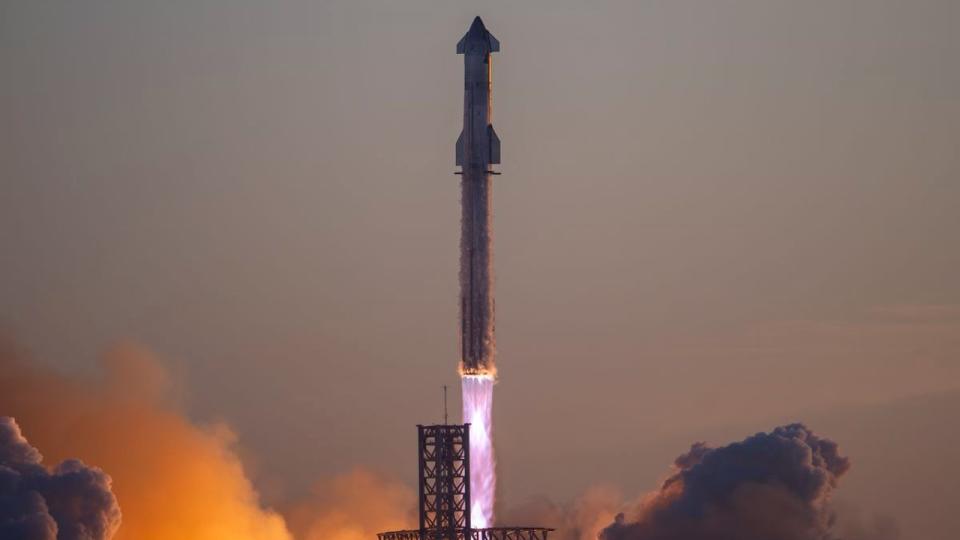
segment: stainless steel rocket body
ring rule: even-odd
[[[461,371],[466,374],[495,374],[494,357],[495,353],[492,254],[492,224],[491,175],[495,174],[489,165],[500,163],[500,144],[491,122],[492,72],[491,53],[499,50],[499,42],[487,31],[478,17],[462,40],[457,44],[457,52],[464,55],[465,77],[464,100],[464,125],[456,147],[456,164],[461,166],[461,238],[460,289]]]

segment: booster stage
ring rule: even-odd
[[[500,142],[492,126],[492,72],[491,53],[499,51],[500,43],[485,27],[481,19],[476,17],[468,31],[457,45],[457,54],[464,54],[464,94],[463,129],[456,143],[456,165],[460,166],[461,184],[460,306],[461,373],[465,375],[495,375],[494,358],[495,354],[491,211],[492,207],[490,176],[496,174],[489,166],[500,163]]]

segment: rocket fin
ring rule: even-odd
[[[463,166],[465,159],[464,136],[462,131],[458,138],[456,143],[455,156],[455,165],[459,166]]]
[[[500,52],[500,41],[487,31],[486,37],[488,45],[488,52]],[[466,54],[466,45],[469,35],[462,38],[457,44],[457,54]]]
[[[494,164],[500,164],[500,141],[492,125],[488,125],[489,146],[490,150],[489,163]]]

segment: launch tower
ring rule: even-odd
[[[469,424],[418,425],[419,513],[419,529],[386,532],[378,534],[378,540],[546,540],[553,529],[538,527],[509,527],[471,528],[470,518],[471,498],[469,481],[470,465]]]

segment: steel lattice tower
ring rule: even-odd
[[[470,490],[469,481],[470,465],[469,436],[470,424],[418,425],[419,513],[419,529],[378,533],[378,540],[545,540],[552,529],[536,527],[505,527],[478,529],[470,528]]]
[[[419,453],[419,525],[424,540],[461,538],[457,531],[470,530],[469,443],[469,424],[457,425],[418,425]]]

